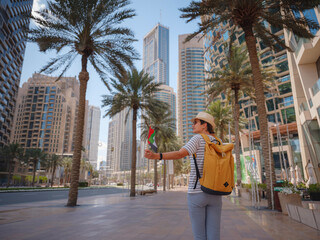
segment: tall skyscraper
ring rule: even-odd
[[[20,88],[17,100],[17,109],[14,116],[13,133],[11,136],[11,141],[19,143],[23,148],[39,148],[50,154],[69,155],[73,155],[73,142],[74,138],[77,112],[77,108],[79,97],[79,83],[75,77],[64,77],[57,81],[55,77],[51,77],[40,74],[33,74],[32,78],[30,78]]]
[[[193,136],[191,119],[196,116],[197,113],[205,110],[206,106],[206,100],[204,95],[200,95],[204,92],[204,59],[203,55],[204,51],[203,43],[203,39],[198,36],[186,43],[184,42],[188,34],[179,35],[179,62],[178,85],[178,135],[182,139],[184,144]]]
[[[144,38],[143,43],[143,68],[145,72],[149,73],[150,76],[154,77],[154,81],[162,84],[160,92],[155,96],[159,99],[169,104],[172,114],[172,118],[176,119],[176,102],[175,98],[176,96],[173,90],[169,85],[169,28],[165,27],[158,23]]]
[[[108,137],[107,156],[106,168],[109,175],[115,172],[123,171],[131,169],[132,140],[132,111],[130,111],[128,116],[127,121],[125,121],[128,110],[125,110],[115,115],[109,123]]]
[[[159,92],[155,94],[155,97],[159,99],[168,104],[171,112],[171,116],[174,120],[176,119],[176,94],[173,89],[172,87],[165,85],[161,85],[160,90]],[[176,125],[176,121],[175,121],[173,123],[175,127]],[[176,127],[174,129],[176,132]]]
[[[169,85],[169,29],[159,24],[158,24],[143,38],[143,68],[145,72],[149,73],[149,75],[154,77],[154,81],[161,83],[165,85]]]
[[[86,136],[86,149],[87,157],[91,165],[93,165],[95,169],[97,169],[98,161],[98,150],[99,138],[100,122],[101,112],[99,107],[97,107],[89,105],[89,106],[86,112],[87,112]]]
[[[25,35],[23,28],[29,26],[29,20],[28,16],[30,15],[32,8],[33,0],[23,0],[19,1],[7,0],[2,0],[0,3],[0,147],[9,143],[10,137],[12,130],[13,119],[16,102],[16,99],[19,87],[21,73],[25,48]]]

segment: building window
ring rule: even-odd
[[[293,107],[285,109],[283,109],[281,110],[283,121],[284,119],[284,123],[291,123],[296,121],[296,117],[295,112]]]
[[[267,115],[268,121],[268,122],[272,122],[275,123],[276,122],[275,117],[275,115],[273,114],[269,114],[271,115]]]
[[[278,86],[280,94],[282,95],[287,93],[292,92],[291,83],[289,82]]]
[[[315,13],[315,10],[313,9],[309,9],[304,11],[303,10],[303,15],[309,20],[311,20],[316,23],[319,24],[317,17]],[[310,32],[314,35],[317,33],[318,29],[310,28]]]
[[[276,64],[276,68],[279,70],[276,72],[281,73],[288,70],[289,68],[288,67],[288,63],[289,62],[286,61],[282,62],[278,64]]]
[[[239,36],[238,40],[241,45],[245,40],[245,37],[243,33],[242,35]]]
[[[290,75],[285,75],[287,76],[284,76],[280,78],[279,79],[280,82],[285,82],[289,80],[290,80]]]
[[[293,104],[293,96],[288,96],[290,97],[285,97],[283,103],[284,106],[288,106]]]

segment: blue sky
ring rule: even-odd
[[[143,47],[143,37],[159,22],[163,25],[169,28],[169,51],[170,56],[169,60],[170,68],[169,76],[170,86],[174,88],[175,92],[177,88],[178,60],[178,35],[194,32],[197,28],[197,22],[195,21],[187,24],[185,19],[180,18],[181,13],[178,9],[182,7],[186,7],[192,1],[188,0],[132,0],[130,7],[136,10],[137,16],[125,22],[124,24],[132,29],[135,34],[135,37],[138,41],[133,44],[142,59]],[[28,80],[34,72],[38,72],[50,58],[56,55],[54,51],[45,54],[40,52],[36,44],[27,43],[22,72],[21,81],[20,85]],[[90,76],[86,97],[90,105],[101,106],[102,94],[108,94],[108,90],[102,83],[97,73],[89,67],[88,69]],[[108,123],[109,119],[107,118],[101,118],[100,133],[99,139],[103,142],[107,142]],[[65,76],[78,76],[80,69],[80,56],[70,69]],[[46,0],[34,0],[34,10],[45,7]],[[142,60],[135,61],[135,66],[138,70],[142,70]],[[104,114],[104,109],[101,109],[102,115]],[[57,73],[51,75],[53,76],[59,74]],[[99,155],[104,154],[99,152]]]

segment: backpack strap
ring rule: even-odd
[[[212,136],[216,139],[219,145],[222,145],[222,143],[220,139],[218,138],[213,134]]]
[[[211,141],[209,137],[207,136],[209,135],[204,134],[200,134],[207,143],[211,143]],[[213,136],[216,140],[218,143],[218,145],[222,145],[221,140],[218,138],[213,134],[210,136]]]
[[[197,176],[195,184],[193,189],[195,189],[199,179],[201,178],[198,166],[196,160],[196,154],[193,154],[194,163],[196,168],[196,174]]]

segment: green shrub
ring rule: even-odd
[[[46,178],[48,177],[43,176],[39,176],[39,182],[42,183],[46,183],[48,179]],[[37,178],[36,179],[37,181]]]
[[[117,183],[117,186],[124,186],[124,184],[122,183]]]
[[[33,176],[29,175],[25,177],[25,179],[26,181],[31,183],[33,178]],[[36,180],[36,179],[35,178],[35,180]]]
[[[288,187],[289,188],[295,186],[293,184],[286,180],[282,182],[281,185],[283,187]]]
[[[88,182],[79,182],[79,187],[88,187]]]
[[[308,190],[309,194],[310,193],[320,192],[320,183],[316,183],[318,184],[310,184]]]
[[[242,184],[243,189],[244,188],[251,189],[251,184]]]
[[[299,183],[297,186],[298,189],[305,189],[306,187],[307,186],[303,183]]]
[[[268,190],[267,189],[267,185],[262,183],[258,183],[258,188],[264,191]]]
[[[13,175],[12,179],[15,181],[19,181],[20,183],[21,180],[21,176],[19,175]]]

